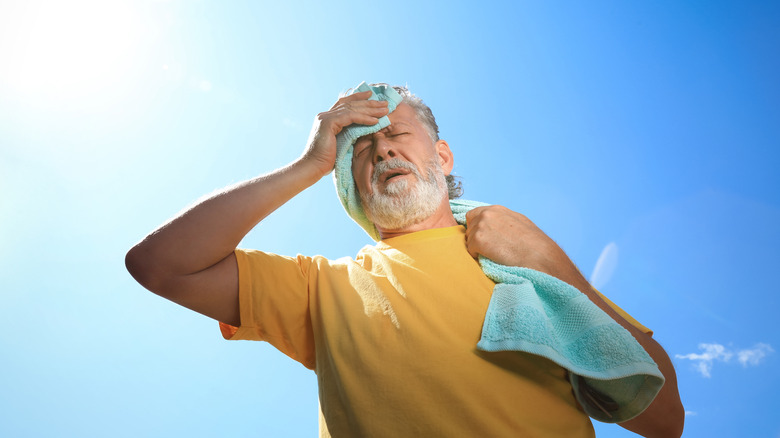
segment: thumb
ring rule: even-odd
[[[470,232],[470,228],[467,228],[466,233],[466,248],[472,258],[477,259],[479,254],[477,240],[470,236],[474,235]]]
[[[466,220],[466,226],[468,230],[470,223],[472,223],[476,217],[478,215],[479,211],[482,207],[476,207],[466,212],[465,218]]]

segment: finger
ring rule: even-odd
[[[387,108],[388,104],[386,100],[384,100],[352,99],[354,100],[340,100],[334,104],[330,111],[335,110],[342,108]]]
[[[354,102],[364,100],[368,100],[371,96],[371,91],[359,92],[355,93],[345,96],[341,97],[331,106],[329,110],[334,110],[340,106],[346,103],[350,102]]]
[[[351,105],[336,110],[336,120],[343,126],[353,123],[367,124],[370,125],[376,124],[381,117],[385,116],[390,112],[386,106],[366,105]]]
[[[467,212],[465,216],[467,227],[467,233],[468,231],[468,225],[470,224],[474,217],[475,213],[475,209],[472,209]]]
[[[478,246],[474,240],[469,238],[468,233],[467,235],[466,242],[466,246],[467,250],[471,256],[472,258],[477,259],[479,254],[478,247],[477,249]]]
[[[467,212],[465,218],[466,218],[467,228],[468,229],[469,224],[473,225],[478,219],[479,216],[486,207],[482,206],[483,207],[477,207],[472,209]]]
[[[336,109],[346,108],[355,110],[362,109],[388,109],[388,101],[368,100],[356,100],[358,101],[342,102],[335,106]]]
[[[346,96],[342,97],[340,100],[346,101],[357,100],[368,99],[373,93],[373,91],[369,90],[366,91],[356,92]]]
[[[375,101],[370,100],[366,101],[361,101],[349,103],[344,105],[343,108],[355,111],[360,111],[385,114],[389,112],[388,103],[385,101]]]
[[[349,111],[351,112],[341,112],[337,114],[331,114],[327,115],[322,118],[323,128],[329,130],[336,136],[341,130],[350,125],[355,124],[370,126],[376,125],[379,121],[382,114],[376,116],[359,112]]]
[[[376,120],[369,124],[374,124],[378,122],[379,118],[385,116],[390,112],[386,106],[370,106],[360,105],[354,107],[344,108],[340,110],[342,116],[353,120],[352,123],[363,123],[356,120],[359,119],[365,119],[366,116]]]
[[[321,114],[321,119],[324,120],[330,119],[338,121],[351,117],[355,114],[367,115],[378,118],[382,117],[388,114],[389,110],[386,102],[370,101],[354,101],[356,102],[339,103],[328,111]]]
[[[352,124],[357,124],[361,125],[372,126],[378,124],[380,120],[380,117],[375,117],[368,115],[364,115],[356,115],[350,119],[352,121],[344,125],[344,127]]]
[[[387,102],[371,101],[357,101],[353,102],[339,103],[329,110],[321,113],[317,116],[322,120],[332,119],[335,120],[350,116],[350,113],[359,113],[371,115],[378,117],[386,115],[389,111],[387,104]]]
[[[363,100],[368,100],[372,96],[373,92],[369,89],[368,91],[358,92],[339,98],[334,106],[334,107],[342,103]]]

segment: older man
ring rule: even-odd
[[[504,265],[530,268],[561,279],[576,288],[632,334],[657,363],[667,381],[653,403],[641,415],[620,425],[646,436],[679,436],[682,430],[683,412],[670,359],[644,327],[595,292],[562,250],[526,217],[498,206],[476,208],[467,214],[468,228],[457,224],[448,201],[448,178],[455,160],[447,142],[438,138],[435,120],[427,107],[404,88],[396,87],[404,99],[391,113],[386,101],[370,100],[371,90],[340,98],[331,109],[317,116],[304,154],[288,166],[224,190],[189,209],[150,234],[127,254],[127,268],[144,287],[166,298],[220,321],[225,338],[264,340],[317,373],[322,414],[321,435],[367,437],[437,436],[588,437],[594,434],[590,421],[575,398],[565,369],[542,357],[516,352],[482,353],[475,348],[494,286],[474,260],[479,254]],[[267,215],[333,170],[337,157],[337,134],[354,125],[374,126],[387,115],[390,125],[360,138],[353,144],[351,168],[362,208],[381,239],[375,246],[363,248],[355,259],[328,260],[321,257],[287,257],[236,248],[243,237]]]

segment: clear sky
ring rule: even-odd
[[[315,436],[317,427],[316,376],[264,343],[223,341],[216,323],[143,290],[124,270],[124,253],[148,232],[206,193],[284,165],[302,152],[314,115],[328,108],[342,91],[363,81],[406,84],[431,106],[455,155],[455,172],[464,178],[465,198],[503,204],[528,216],[553,237],[604,293],[652,329],[675,363],[686,412],[686,437],[780,437],[778,412],[780,332],[777,328],[780,203],[780,3],[765,1],[598,1],[436,2],[90,1],[0,1],[0,425],[0,436],[149,437],[190,436]],[[245,239],[241,246],[286,254],[353,255],[370,240],[342,211],[328,176],[275,213]],[[634,436],[615,426],[596,424],[598,437]]]

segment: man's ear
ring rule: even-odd
[[[445,175],[449,175],[451,173],[454,166],[454,158],[453,154],[450,149],[448,143],[444,140],[438,140],[434,145],[440,164],[443,170]]]

